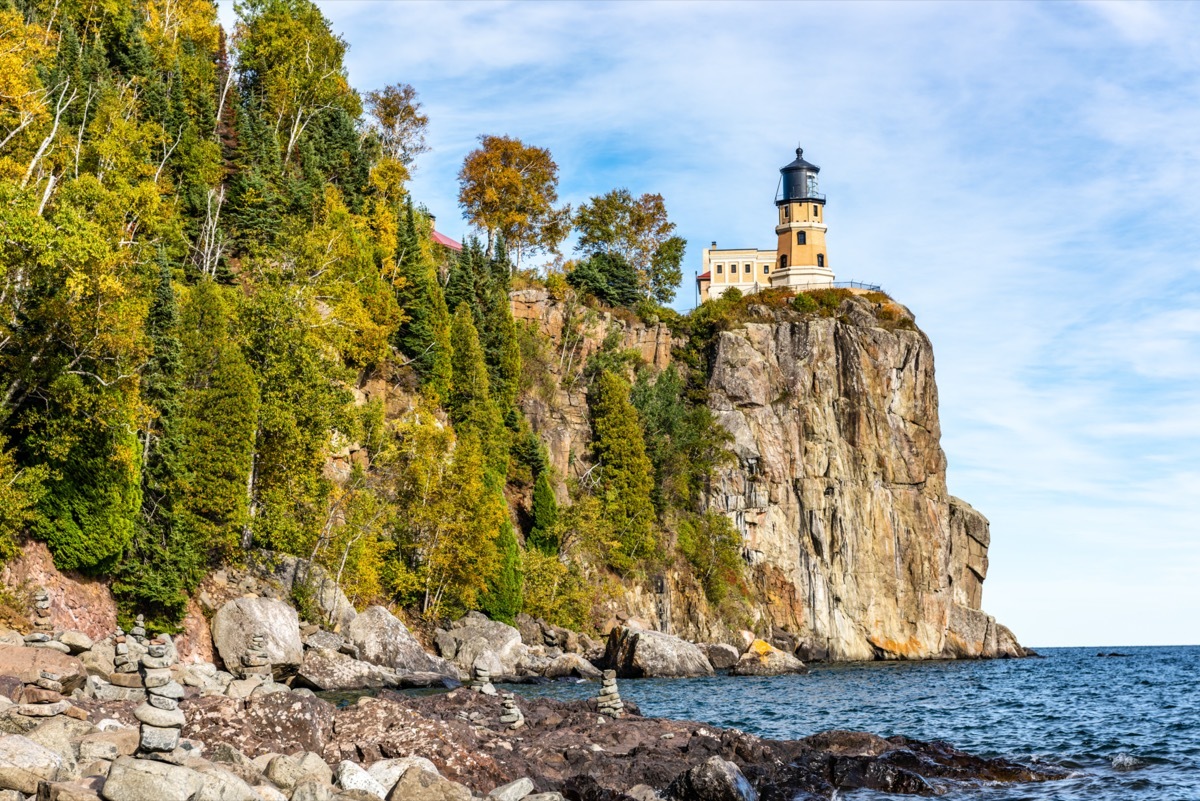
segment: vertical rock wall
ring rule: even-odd
[[[803,657],[822,659],[910,659],[1020,655],[1015,638],[979,609],[987,566],[988,520],[947,492],[931,343],[915,326],[879,322],[874,303],[856,297],[845,300],[836,317],[815,318],[761,309],[775,318],[721,333],[715,345],[709,403],[720,422],[732,435],[738,464],[722,471],[710,492],[709,506],[730,516],[741,533],[759,599],[760,624],[796,634]]]

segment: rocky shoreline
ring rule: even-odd
[[[227,601],[212,618],[212,637],[221,666],[194,658],[180,662],[178,645],[168,635],[149,636],[141,622],[96,642],[80,631],[57,632],[43,621],[30,634],[0,633],[0,801],[368,801],[573,800],[584,801],[718,801],[831,799],[840,790],[867,788],[903,794],[934,795],[957,783],[1042,781],[1061,777],[1057,770],[973,757],[948,745],[850,732],[828,732],[797,741],[775,741],[692,722],[647,718],[619,692],[618,677],[714,675],[714,662],[734,674],[768,675],[805,670],[798,658],[756,639],[742,651],[728,645],[702,646],[628,623],[613,630],[606,644],[524,617],[518,629],[473,613],[434,634],[439,656],[427,652],[404,624],[381,606],[356,614],[341,634],[301,623],[294,608],[277,599],[247,596]],[[564,702],[497,691],[494,681],[596,680],[598,693],[587,701]],[[340,707],[318,696],[314,690],[374,689],[376,693]],[[411,696],[391,688],[443,686],[447,692]],[[49,598],[38,595],[38,610],[48,609]]]

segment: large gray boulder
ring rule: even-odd
[[[302,558],[286,554],[270,553],[258,567],[263,574],[278,582],[282,591],[287,595],[294,594],[299,587],[305,596],[310,598],[321,619],[308,621],[339,632],[345,632],[356,615],[356,610],[335,580],[322,567]]]
[[[731,670],[732,675],[753,676],[770,676],[806,672],[805,665],[796,657],[771,645],[763,640],[759,639],[753,642],[750,647],[739,659]]]
[[[227,670],[237,676],[244,676],[242,657],[247,654],[253,636],[261,633],[265,639],[265,649],[278,679],[294,674],[302,663],[303,649],[299,631],[299,620],[295,609],[283,601],[259,597],[243,597],[231,601],[222,606],[213,618],[211,625],[212,638]]]
[[[345,654],[326,648],[311,648],[306,651],[296,679],[301,685],[320,690],[348,690],[373,689],[398,686],[401,680],[395,670],[368,662],[355,659]]]
[[[58,675],[66,694],[82,686],[87,674],[83,664],[79,659],[50,649],[7,645],[0,645],[0,676],[8,676],[15,677],[25,684],[34,684],[40,677],[42,672],[50,672]]]
[[[102,791],[102,796],[109,801],[192,801],[197,797],[204,785],[204,778],[197,772],[188,768],[157,761],[142,760],[121,756],[113,763]]]
[[[14,790],[27,794],[37,793],[39,781],[53,781],[57,778],[64,761],[62,756],[46,747],[20,735],[0,736],[0,790]]]
[[[704,762],[693,767],[681,775],[671,784],[666,793],[667,798],[673,801],[757,801],[757,793],[736,765],[714,755]]]
[[[526,658],[529,648],[523,643],[519,630],[501,622],[492,620],[477,612],[472,612],[452,624],[451,629],[439,631],[434,639],[443,658],[453,661],[467,676],[478,660],[489,668],[493,678],[518,675],[521,662]]]
[[[458,672],[453,665],[426,652],[420,644],[403,623],[382,606],[372,606],[357,615],[348,627],[348,635],[351,641],[358,649],[360,659],[371,663],[402,672],[422,672],[437,673],[458,679]]]
[[[696,645],[664,633],[621,626],[610,633],[605,656],[605,664],[623,678],[678,677],[711,676],[715,673],[705,653]]]

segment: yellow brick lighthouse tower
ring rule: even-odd
[[[835,275],[829,265],[825,239],[827,227],[824,223],[825,195],[818,192],[818,179],[819,167],[804,160],[802,148],[796,148],[796,160],[781,168],[781,183],[776,202],[778,209],[778,223],[775,230],[778,236],[776,263],[771,279],[772,287],[805,288],[831,285]]]

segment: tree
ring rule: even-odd
[[[548,555],[558,554],[559,549],[558,506],[554,491],[550,483],[548,471],[543,470],[538,476],[534,486],[532,504],[533,523],[528,538],[529,545]]]
[[[243,77],[243,93],[263,106],[271,120],[276,138],[286,142],[283,152],[283,162],[289,161],[301,135],[317,115],[327,110],[340,109],[356,118],[361,110],[358,97],[349,86],[343,61],[347,43],[331,31],[327,20],[310,0],[245,0],[234,5],[240,19],[234,37],[240,71]]]
[[[501,527],[495,544],[499,555],[499,570],[488,580],[488,589],[481,599],[481,608],[492,618],[512,625],[522,609],[522,601],[524,577],[521,569],[522,555],[510,521],[505,520]]]
[[[673,233],[677,225],[669,220],[662,195],[646,193],[636,199],[624,188],[613,190],[580,206],[574,217],[574,223],[579,233],[578,251],[591,258],[599,254],[620,255],[636,272],[639,279],[639,288],[643,295],[665,304],[671,301],[682,277],[681,266],[687,242]]]
[[[491,395],[487,367],[470,309],[462,302],[455,311],[452,329],[452,338],[455,344],[452,360],[452,386],[449,402],[451,419],[459,430],[469,431],[479,436],[485,453],[491,484],[498,489],[507,472],[508,450],[507,435],[503,428],[500,412]]]
[[[599,466],[599,489],[604,515],[619,545],[609,562],[618,570],[629,571],[640,561],[657,556],[659,547],[655,526],[655,517],[651,494],[654,486],[653,467],[646,455],[641,423],[636,409],[629,400],[629,386],[623,378],[609,371],[602,371],[596,381],[591,402],[594,453]]]
[[[417,92],[411,85],[402,83],[385,86],[382,90],[369,91],[366,95],[366,109],[373,121],[372,128],[378,137],[385,155],[396,160],[409,169],[417,156],[429,150],[425,138],[425,131],[429,121],[427,116],[421,112],[421,104],[417,99]]]
[[[610,306],[619,307],[632,307],[641,297],[638,274],[625,257],[616,251],[608,253],[595,253],[587,259],[575,265],[567,275],[568,284],[585,293],[592,295]]]
[[[19,466],[12,451],[8,449],[6,439],[0,433],[0,562],[6,561],[18,554],[18,542],[28,526],[37,517],[37,505],[44,492],[42,483],[48,475],[44,466],[38,465],[28,468]]]
[[[526,145],[518,139],[506,136],[482,135],[479,147],[468,154],[459,175],[460,188],[459,201],[464,209],[464,218],[487,232],[487,256],[492,257],[497,234],[518,250],[514,267],[519,266],[523,253],[544,250],[555,252],[569,230],[570,206],[555,208],[557,197],[558,168],[547,149]]]

